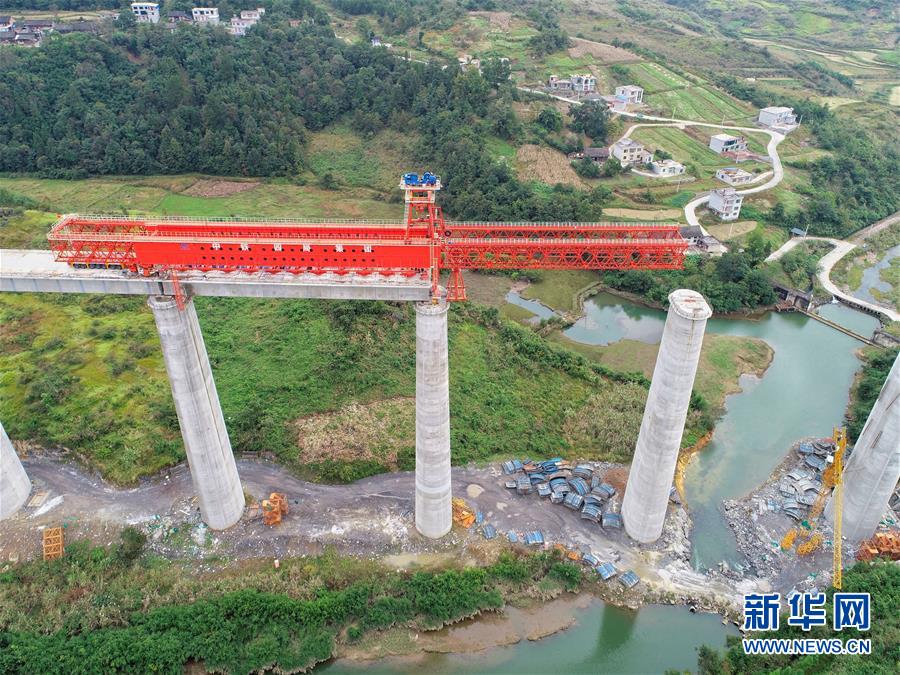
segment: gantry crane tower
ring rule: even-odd
[[[68,214],[61,217],[47,236],[56,259],[79,267],[115,268],[138,274],[171,276],[178,294],[177,274],[196,272],[231,272],[402,276],[430,281],[433,301],[438,300],[440,271],[450,271],[447,300],[467,299],[461,273],[463,269],[582,269],[605,270],[682,268],[687,245],[676,224],[616,223],[530,223],[446,222],[435,198],[442,181],[433,174],[404,174],[399,187],[405,191],[405,215],[403,222],[336,220],[316,222],[302,220],[206,219]]]

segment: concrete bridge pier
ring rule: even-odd
[[[11,442],[1,423],[0,426],[0,520],[10,517],[24,505],[27,500],[32,488],[31,483]]]
[[[416,528],[425,537],[436,539],[448,533],[452,526],[450,430],[447,314],[449,305],[443,298],[439,304],[424,302],[415,304],[416,318],[416,471],[415,516]]]
[[[623,500],[622,515],[626,531],[631,538],[642,543],[655,542],[662,533],[671,488],[707,321],[712,312],[702,295],[692,290],[680,289],[669,294],[670,305]]]
[[[900,354],[892,367],[862,431],[844,468],[843,484],[842,535],[851,545],[872,536],[882,516],[887,510],[890,498],[900,477]],[[825,508],[825,516],[830,522],[834,522],[834,501],[832,496]]]
[[[186,298],[184,309],[179,309],[174,298],[166,296],[151,296],[148,301],[156,322],[194,487],[198,495],[203,521],[212,529],[225,529],[235,524],[241,517],[244,507],[244,496],[193,301]]]

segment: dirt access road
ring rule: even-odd
[[[121,528],[132,524],[148,533],[150,549],[171,558],[279,558],[319,554],[329,545],[346,555],[382,558],[402,566],[436,554],[462,556],[467,544],[485,541],[475,527],[467,531],[457,527],[441,541],[426,540],[415,531],[413,516],[414,473],[408,472],[377,475],[349,485],[321,485],[300,480],[270,461],[239,459],[238,468],[245,491],[258,499],[274,491],[287,493],[290,510],[279,527],[267,527],[249,512],[239,523],[225,531],[210,531],[202,524],[187,466],[183,464],[132,489],[118,489],[55,455],[37,455],[22,461],[34,484],[34,493],[47,493],[41,506],[26,506],[15,516],[0,523],[0,560],[33,558],[40,554],[40,531],[43,527],[64,524],[68,541],[89,537],[96,545],[115,541]],[[643,578],[647,590],[708,599],[711,604],[738,604],[740,593],[757,588],[756,581],[740,581],[698,573],[689,568],[689,519],[683,507],[672,507],[663,538],[653,547],[636,547],[621,530],[607,532],[568,509],[534,495],[520,496],[503,486],[507,479],[496,466],[484,468],[453,467],[453,492],[481,511],[504,539],[507,531],[541,530],[546,540],[614,561],[620,569],[633,569]],[[594,464],[599,474],[621,466]]]

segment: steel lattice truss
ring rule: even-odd
[[[119,268],[144,275],[197,271],[316,274],[400,275],[430,279],[435,294],[440,270],[451,271],[449,299],[465,299],[461,269],[681,269],[687,246],[676,225],[633,223],[457,223],[444,221],[440,208],[434,204],[434,189],[408,190],[404,222],[356,221],[330,221],[161,218],[71,214],[62,216],[47,235],[57,260],[81,267]]]

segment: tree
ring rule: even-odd
[[[490,58],[482,61],[481,66],[482,76],[495,88],[509,81],[511,72],[508,59]]]
[[[557,132],[561,130],[563,126],[563,120],[561,114],[554,108],[548,108],[550,107],[541,109],[535,120],[538,125],[550,132]]]
[[[587,101],[582,104],[570,106],[569,114],[572,119],[569,127],[574,131],[583,133],[596,142],[605,142],[608,130],[609,114],[607,107],[604,103],[597,101]]]
[[[601,174],[605,177],[613,177],[624,172],[627,168],[622,166],[619,160],[614,158],[610,158],[604,162],[601,168]]]
[[[599,178],[601,174],[600,166],[589,158],[586,157],[582,159],[574,161],[571,164],[576,173],[581,177],[586,178]]]

